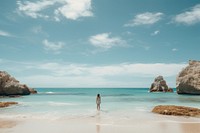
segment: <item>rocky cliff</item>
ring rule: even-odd
[[[168,87],[167,83],[166,82],[163,77],[164,76],[160,76],[156,77],[153,83],[152,83],[149,91],[152,92],[173,92],[173,89],[169,88]]]
[[[23,84],[20,84],[18,80],[17,80],[6,72],[4,71],[0,71],[0,96],[4,96],[17,95],[29,95],[31,93],[30,91],[31,87],[30,89],[27,85]]]
[[[191,60],[190,59],[189,64],[186,68],[181,71],[177,77],[176,82],[177,87],[176,87],[178,95],[179,94],[198,94],[199,96],[200,92],[200,61]]]

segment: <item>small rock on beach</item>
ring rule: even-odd
[[[0,108],[7,107],[11,105],[19,104],[16,102],[0,102]]]
[[[184,116],[199,117],[200,115],[200,109],[191,107],[180,106],[170,105],[159,105],[155,107],[154,107],[152,111],[152,112],[164,115],[168,115],[179,116]]]

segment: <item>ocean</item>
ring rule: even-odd
[[[150,117],[156,115],[150,112],[154,106],[159,105],[177,105],[195,107],[200,108],[200,96],[186,95],[178,95],[176,92],[172,93],[164,93],[160,92],[154,93],[149,93],[147,88],[36,88],[38,94],[31,95],[27,96],[23,96],[18,98],[1,98],[0,101],[15,101],[20,104],[0,109],[0,118],[24,118],[45,119],[49,120],[81,118],[92,118],[97,114],[96,105],[96,95],[99,93],[101,96],[101,115],[105,118],[111,119],[117,116],[118,118],[125,119],[139,117]]]

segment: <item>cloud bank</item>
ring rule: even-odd
[[[104,65],[99,66],[87,64],[79,64],[59,62],[22,62],[10,61],[1,59],[0,62],[1,68],[11,73],[18,79],[22,82],[30,85],[34,87],[148,87],[157,75],[161,75],[168,79],[169,84],[171,82],[170,86],[175,85],[175,76],[187,65],[183,63],[178,64],[170,63],[169,64],[163,63],[151,63],[147,64],[141,63],[127,63]],[[14,65],[16,67],[10,67]],[[23,74],[23,76],[19,76]]]

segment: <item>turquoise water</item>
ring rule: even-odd
[[[15,101],[20,103],[18,105],[0,109],[0,117],[12,117],[21,118],[25,117],[46,118],[46,119],[50,118],[54,119],[66,117],[90,117],[96,114],[96,94],[100,93],[102,102],[101,106],[101,110],[104,114],[108,116],[114,114],[121,115],[122,117],[128,114],[132,114],[143,113],[149,114],[154,106],[159,105],[180,105],[187,106],[196,107],[200,108],[200,96],[183,95],[179,95],[175,93],[149,93],[147,88],[35,88],[39,93],[35,95],[25,96],[17,98],[1,98],[0,101]]]

